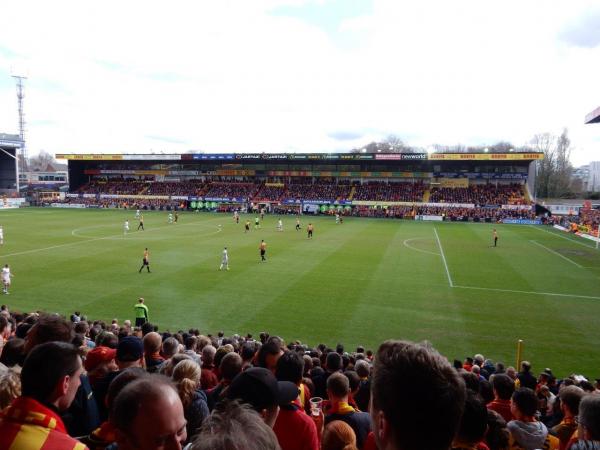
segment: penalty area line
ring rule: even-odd
[[[530,242],[539,246],[543,248],[551,253],[556,255],[571,263],[580,268],[584,268],[581,265],[567,257],[553,250],[534,240],[530,240]]]
[[[440,252],[445,268],[449,284],[450,287],[454,287],[454,286],[448,267],[443,249],[435,226],[434,227],[434,231],[440,251]]]
[[[573,294],[566,294],[543,292],[531,291],[515,290],[495,288],[480,287],[472,286],[463,286],[455,285],[454,288],[461,289],[465,289],[480,290],[500,292],[525,294],[550,296],[567,297],[589,299],[600,300],[600,297],[596,296],[589,296]]]

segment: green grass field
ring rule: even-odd
[[[139,296],[145,297],[152,322],[172,331],[196,327],[203,332],[256,333],[265,330],[288,339],[299,339],[310,344],[343,342],[348,349],[360,344],[373,348],[387,338],[429,340],[451,360],[480,352],[490,358],[514,365],[516,340],[524,339],[524,357],[534,363],[534,372],[549,366],[559,375],[574,371],[600,377],[600,253],[590,242],[544,227],[513,225],[498,226],[499,248],[491,248],[492,224],[437,223],[351,218],[337,226],[331,218],[302,217],[302,232],[294,231],[295,218],[284,217],[284,233],[276,232],[276,217],[266,217],[261,229],[243,233],[244,214],[236,225],[229,214],[182,213],[178,224],[168,225],[166,212],[145,213],[146,231],[137,233],[133,211],[30,209],[0,211],[0,223],[4,228],[5,244],[0,248],[2,264],[9,263],[14,276],[10,294],[1,299],[17,311],[45,310],[68,314],[79,309],[91,319],[133,319],[133,306]],[[145,246],[151,251],[151,274],[138,272]],[[231,271],[218,271],[223,247],[229,247]],[[258,249],[261,238],[268,242],[267,263],[261,263]],[[315,224],[314,240],[308,240],[304,229],[309,220]],[[123,238],[123,222],[128,217],[132,231]]]

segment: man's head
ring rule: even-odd
[[[342,369],[343,365],[342,356],[336,352],[329,352],[326,357],[326,367],[329,372],[335,372]]]
[[[235,401],[224,401],[217,404],[212,414],[204,420],[200,433],[194,440],[191,450],[229,450],[236,448],[235,443],[242,443],[245,450],[280,450],[277,438],[273,431],[249,405],[241,404]]]
[[[150,332],[144,336],[143,341],[144,351],[145,355],[151,355],[155,353],[159,352],[160,348],[161,348],[162,338],[160,334],[156,332]]]
[[[454,368],[435,350],[428,343],[414,343],[403,341],[386,341],[380,347],[375,358],[371,388],[371,415],[375,437],[380,450],[399,448],[406,450],[414,450],[424,448],[445,450],[449,447],[458,428],[464,407],[465,397],[465,384]]]
[[[148,450],[181,449],[187,437],[183,407],[179,396],[168,379],[159,375],[151,375],[136,380],[128,384],[115,398],[111,410],[110,419],[116,429],[117,442],[120,450],[128,450],[141,449]]]
[[[492,380],[491,379],[494,395],[499,399],[506,400],[510,400],[515,389],[515,385],[513,379],[507,375],[502,373],[493,375]]]
[[[277,361],[282,354],[283,356],[283,351],[281,347],[281,341],[278,339],[271,338],[263,345],[262,345],[258,352],[257,359],[257,365],[261,367],[266,368],[270,370],[274,373],[277,365]]]
[[[178,352],[179,348],[179,342],[173,337],[169,337],[163,341],[162,346],[162,354],[164,358],[168,359],[174,356]]]
[[[66,410],[71,404],[80,385],[80,377],[83,371],[82,362],[77,348],[70,344],[62,342],[48,342],[37,346],[30,352],[25,360],[21,374],[22,390],[22,395],[33,398],[41,402],[53,404],[60,411]]]
[[[600,395],[596,394],[591,394],[584,396],[579,405],[579,433],[580,439],[600,441]]]
[[[467,390],[467,395],[463,414],[460,425],[455,438],[456,445],[452,447],[470,447],[475,446],[482,441],[487,430],[487,409],[483,400],[478,394],[470,390]]]
[[[57,315],[42,315],[32,327],[26,337],[25,349],[25,353],[29,353],[35,346],[48,342],[56,341],[61,342],[66,342],[70,343],[74,337],[74,331],[71,323],[67,321],[63,318]]]
[[[138,300],[138,302],[141,303],[139,304],[144,303],[144,298],[141,298],[141,296]],[[147,251],[147,248],[146,249]]]
[[[209,365],[213,363],[216,352],[216,348],[213,346],[209,344],[210,345],[205,345],[202,350],[202,361],[203,365]]]
[[[335,372],[328,377],[327,382],[327,391],[329,398],[332,402],[343,401],[347,401],[348,394],[350,393],[350,387],[348,378],[343,374],[339,372]]]
[[[279,411],[279,405],[286,405],[298,397],[298,389],[296,385],[290,382],[277,380],[270,370],[260,367],[254,367],[242,372],[233,379],[227,391],[227,397],[232,400],[238,399],[244,403],[250,404],[255,411],[259,412],[265,421],[269,426],[273,427]]]
[[[298,385],[302,382],[302,380],[304,369],[304,359],[296,352],[287,351],[278,359],[275,373],[276,377],[279,381],[289,381]]]
[[[520,420],[524,418],[531,418],[535,416],[538,406],[538,400],[534,391],[529,388],[518,388],[513,394],[511,401],[511,412],[516,419]]]
[[[234,352],[230,352],[225,355],[221,361],[219,367],[219,371],[223,380],[228,383],[232,381],[242,370],[242,366],[243,362],[241,356]]]
[[[129,367],[142,367],[143,363],[143,344],[140,338],[133,336],[127,336],[120,340],[116,353],[116,361],[120,370]]]
[[[568,386],[561,390],[559,394],[561,409],[565,416],[573,417],[578,415],[580,403],[585,393],[582,389],[576,386]]]
[[[358,360],[355,365],[355,369],[359,377],[364,378],[368,377],[370,373],[370,367],[369,363],[365,360]]]
[[[103,376],[110,372],[119,370],[115,360],[117,350],[102,346],[98,346],[91,350],[87,353],[84,366],[89,375],[93,375],[99,377]]]

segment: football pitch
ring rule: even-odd
[[[289,341],[298,339],[311,345],[344,343],[348,350],[360,345],[375,349],[384,339],[428,340],[451,360],[479,353],[514,366],[516,341],[524,340],[524,358],[533,361],[535,373],[547,366],[561,376],[574,371],[600,377],[600,253],[591,242],[541,226],[417,222],[400,220],[348,218],[339,226],[332,217],[302,217],[302,231],[295,231],[295,216],[283,216],[284,232],[276,231],[277,216],[266,216],[259,230],[254,229],[254,216],[242,214],[237,225],[230,214],[181,212],[178,224],[167,224],[167,212],[145,212],[145,231],[136,231],[138,223],[130,210],[73,210],[28,208],[0,212],[5,242],[0,249],[0,263],[9,264],[14,275],[10,293],[1,300],[17,311],[43,310],[68,315],[77,309],[92,319],[133,319],[133,305],[141,295],[150,309],[150,321],[164,330],[199,328],[204,335],[222,330],[227,334],[268,331]],[[149,248],[151,273],[138,273],[145,246]],[[230,271],[218,271],[224,246],[229,250]],[[262,238],[267,244],[266,262],[260,263],[259,245]],[[307,239],[306,226],[310,221],[315,225],[314,239]],[[492,248],[492,228],[499,230],[498,248]],[[124,237],[123,222],[130,220],[130,232]],[[245,220],[251,220],[251,232],[244,233]]]

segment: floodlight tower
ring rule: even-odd
[[[24,81],[27,77],[20,75],[13,75],[12,77],[15,79],[16,83],[18,106],[19,130],[19,134],[21,141],[21,146],[18,159],[18,163],[20,167],[21,172],[25,171],[27,167],[27,152],[25,142],[25,120],[23,107],[24,93]],[[17,178],[17,184],[19,184],[19,180]]]

